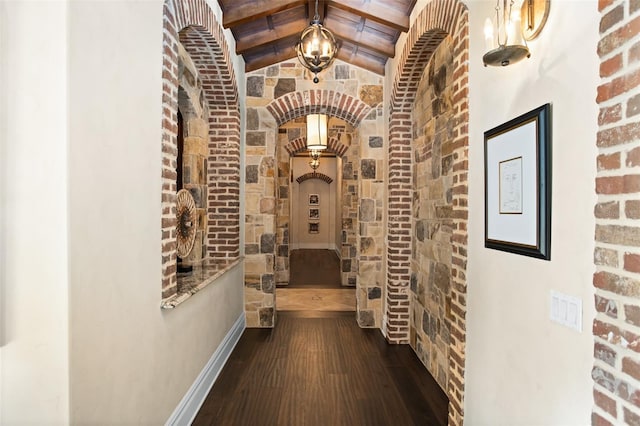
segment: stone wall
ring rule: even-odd
[[[178,182],[179,186],[189,191],[194,199],[197,213],[196,236],[192,252],[181,261],[187,265],[199,265],[206,256],[207,210],[207,171],[208,137],[209,132],[207,118],[209,113],[207,105],[203,97],[202,82],[199,77],[195,66],[183,46],[179,43],[178,48],[179,55],[178,70],[179,79],[178,98],[178,107],[183,119],[182,131],[183,145],[181,164],[176,164],[181,170],[182,182]],[[179,274],[178,279],[178,292],[183,291]]]
[[[412,269],[414,205],[413,200],[413,131],[415,102],[423,74],[433,54],[446,37],[450,37],[453,65],[451,73],[451,106],[452,114],[450,140],[447,152],[452,161],[450,175],[451,183],[450,200],[451,238],[450,300],[444,300],[445,305],[438,307],[449,320],[450,328],[446,389],[449,400],[449,425],[461,425],[464,421],[464,385],[466,333],[466,299],[467,289],[466,266],[467,261],[468,179],[468,82],[469,34],[468,11],[464,3],[457,0],[432,0],[416,16],[399,53],[393,78],[389,113],[387,222],[386,269],[386,319],[387,339],[394,343],[409,343],[411,339],[411,318],[414,314],[411,307],[412,295]],[[416,295],[421,294],[415,283]],[[434,318],[426,316],[428,323]]]
[[[416,95],[413,126],[413,188],[413,227],[411,273],[411,326],[410,343],[422,361],[443,389],[447,387],[450,337],[450,319],[446,313],[450,304],[452,244],[452,166],[451,137],[453,122],[452,97],[452,78],[453,62],[450,37],[446,37],[433,55],[425,70]]]
[[[593,280],[597,313],[593,326],[595,363],[592,371],[595,404],[591,424],[599,426],[618,424],[640,424],[640,403],[638,397],[640,389],[640,176],[637,171],[640,166],[640,38],[640,1],[604,0],[598,3],[601,12],[599,54],[601,62],[600,70],[601,84],[598,88],[597,101],[600,108],[597,144],[599,152],[595,188],[599,199],[595,209],[596,224],[595,235],[596,244],[594,258],[596,269]]]
[[[366,154],[377,163],[376,177],[385,176],[383,143],[384,125],[381,114],[377,110],[382,101],[382,77],[338,61],[320,75],[320,84],[313,84],[311,75],[295,59],[247,74],[247,100],[246,201],[247,205],[245,250],[246,256],[246,301],[247,321],[248,327],[273,327],[275,317],[274,282],[287,278],[288,218],[278,216],[288,210],[284,173],[288,174],[283,144],[290,144],[304,135],[280,136],[283,125],[311,113],[323,113],[343,120],[356,131],[357,137],[346,135],[345,129],[333,129],[329,137],[346,147],[346,152],[338,152],[343,158],[343,176],[343,201],[350,189],[346,218],[356,219],[346,224],[342,251],[343,257],[343,274],[348,285],[358,286],[360,270],[359,255],[360,236],[364,233],[380,251],[385,239],[381,231],[383,191],[369,190],[371,199],[380,210],[372,222],[380,226],[365,227],[357,226],[356,208],[359,199],[362,146],[368,146],[371,138],[374,147]],[[382,316],[379,292],[374,290],[358,304],[358,316],[361,326],[380,326]],[[367,267],[367,279],[379,274],[371,283],[382,283],[382,258],[374,256]],[[349,142],[348,146],[340,142],[341,138]]]

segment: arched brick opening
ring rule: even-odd
[[[371,111],[371,106],[354,97],[330,90],[322,89],[315,90],[292,92],[275,99],[266,106],[267,110],[272,114],[275,119],[278,126],[295,119],[310,114],[324,114],[342,119],[356,128],[359,124]]]
[[[308,180],[317,179],[323,181],[328,184],[332,183],[333,179],[329,176],[323,173],[312,172],[300,176],[295,180],[299,183],[301,183]]]
[[[335,154],[336,156],[341,157],[347,152],[348,146],[344,145],[338,138],[334,137],[329,137],[327,143],[327,151]],[[294,155],[297,153],[302,152],[307,150],[306,145],[306,137],[302,137],[292,141],[284,147],[290,155]]]
[[[203,89],[203,98],[207,103],[209,113],[208,120],[207,192],[207,216],[206,255],[207,265],[220,271],[240,258],[240,216],[239,212],[240,182],[240,116],[236,80],[222,28],[204,0],[165,0],[163,16],[163,62],[162,173],[162,296],[165,307],[173,307],[178,293],[176,270],[176,241],[175,228],[177,129],[178,89],[178,41],[182,44],[195,64]]]
[[[389,188],[387,210],[387,254],[386,259],[387,283],[386,292],[387,338],[390,343],[408,343],[410,339],[410,294],[412,243],[413,175],[412,131],[413,127],[412,112],[418,88],[424,71],[433,53],[445,37],[451,36],[454,66],[453,77],[453,107],[455,119],[452,135],[453,175],[451,220],[453,225],[452,243],[450,307],[445,305],[451,328],[451,338],[449,348],[449,377],[446,390],[450,401],[449,412],[449,424],[463,424],[463,404],[465,349],[466,278],[468,146],[468,12],[464,4],[456,0],[435,0],[426,6],[415,20],[409,33],[399,61],[392,90],[390,110],[388,163],[389,167]]]

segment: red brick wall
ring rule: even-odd
[[[599,151],[595,187],[599,199],[595,208],[596,226],[595,232],[596,246],[594,256],[596,271],[594,276],[596,315],[593,326],[595,362],[592,372],[595,404],[591,420],[594,425],[640,424],[640,223],[640,175],[637,168],[640,162],[640,0],[600,0],[599,7],[601,14],[598,54],[601,61],[600,72],[601,84],[598,88],[597,99],[600,108],[597,146]]]
[[[386,298],[387,320],[387,339],[393,343],[405,343],[409,342],[410,316],[410,303],[409,299],[412,228],[412,113],[417,89],[426,66],[433,53],[445,36],[450,35],[452,39],[453,59],[452,107],[454,118],[451,147],[453,156],[452,175],[452,233],[451,304],[448,314],[451,322],[451,334],[448,388],[450,424],[463,424],[463,406],[465,349],[466,279],[468,148],[468,11],[463,3],[453,0],[435,0],[427,5],[413,22],[399,60],[391,95],[389,134],[389,175],[387,257],[387,293]]]
[[[239,257],[240,233],[239,201],[240,183],[240,120],[237,85],[229,52],[222,30],[213,13],[204,0],[165,0],[163,19],[163,60],[162,175],[162,296],[165,301],[177,295],[175,216],[177,135],[178,65],[177,41],[181,42],[195,63],[209,109],[209,150],[207,176],[208,197],[207,202],[208,227],[206,257],[217,259],[232,260]]]

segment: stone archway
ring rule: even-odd
[[[389,131],[389,187],[387,211],[387,254],[386,258],[387,284],[386,290],[387,340],[392,343],[412,343],[412,327],[425,327],[416,321],[425,321],[411,316],[411,294],[416,286],[411,263],[414,236],[413,213],[415,199],[414,186],[413,110],[421,77],[434,52],[446,37],[450,37],[453,55],[452,107],[454,116],[449,146],[451,159],[451,178],[450,205],[443,211],[452,228],[450,240],[451,250],[450,266],[447,271],[451,283],[447,299],[440,307],[445,312],[450,332],[448,346],[448,370],[445,377],[446,389],[450,402],[449,411],[450,424],[463,424],[463,412],[465,346],[466,278],[468,146],[468,12],[464,4],[456,0],[435,0],[427,5],[415,20],[409,33],[397,66],[391,97]],[[438,372],[430,371],[435,377]]]
[[[207,153],[206,166],[206,233],[202,250],[205,258],[213,269],[223,270],[239,260],[240,252],[240,116],[237,85],[228,47],[223,32],[212,11],[204,0],[165,0],[163,15],[163,61],[162,80],[163,84],[162,153],[162,287],[163,308],[172,308],[183,299],[178,290],[176,271],[176,247],[175,232],[177,125],[179,63],[178,42],[182,44],[195,66],[203,90],[202,97],[207,106],[208,136],[204,149]]]
[[[336,133],[335,153],[345,151],[343,145],[355,150],[354,160],[344,163],[353,182],[350,188],[359,195],[352,197],[354,208],[350,216],[352,237],[348,243],[350,256],[358,261],[346,262],[341,266],[351,274],[350,283],[357,287],[359,281],[366,282],[366,287],[357,289],[358,299],[358,323],[364,327],[380,326],[382,315],[381,301],[382,276],[381,272],[383,241],[373,244],[373,238],[368,238],[364,260],[360,250],[361,232],[372,232],[382,240],[382,200],[376,202],[373,197],[383,193],[377,188],[383,186],[382,160],[361,159],[361,147],[365,142],[367,151],[383,154],[380,134],[374,133],[381,125],[381,116],[376,109],[381,99],[368,103],[363,101],[374,87],[382,94],[382,85],[364,85],[361,98],[327,89],[315,89],[286,92],[265,105],[263,96],[271,94],[267,84],[274,84],[277,89],[280,80],[288,80],[295,73],[287,63],[286,76],[279,80],[271,77],[275,70],[249,76],[250,93],[256,94],[256,102],[248,102],[247,161],[247,202],[245,284],[248,296],[246,305],[248,326],[271,327],[275,325],[276,305],[274,293],[276,280],[284,278],[280,275],[289,250],[287,231],[282,222],[287,222],[280,213],[289,209],[278,200],[286,197],[290,176],[287,150],[294,151],[304,146],[304,140],[298,140],[301,135],[282,141],[280,132],[286,123],[293,122],[311,113],[323,113],[340,120],[356,129],[351,143],[342,143],[339,139],[340,132]],[[370,208],[366,209],[365,227],[355,225],[360,220],[358,208],[363,179],[367,181],[365,202]],[[363,120],[369,123],[360,135],[359,126]],[[360,281],[363,265],[367,276]],[[367,279],[378,273],[380,278]],[[376,179],[376,186],[368,183]],[[364,166],[367,172],[360,174]]]

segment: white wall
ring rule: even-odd
[[[172,311],[161,311],[161,276],[160,191],[161,185],[162,1],[92,2],[88,1],[69,4],[69,107],[70,115],[69,202],[71,230],[69,235],[71,340],[70,345],[71,421],[78,424],[96,423],[163,424],[170,415],[231,327],[243,312],[243,271],[240,265]],[[241,70],[237,74],[239,81],[245,81]]]
[[[549,20],[539,39],[530,43],[532,58],[505,68],[484,68],[482,64],[484,19],[493,13],[494,2],[470,1],[470,136],[468,290],[465,420],[467,425],[589,425],[592,402],[592,382],[590,375],[593,359],[593,341],[590,327],[594,316],[592,283],[593,263],[595,141],[598,110],[595,103],[598,69],[596,51],[599,18],[596,0],[564,1],[552,2]],[[552,238],[551,261],[544,261],[484,248],[483,132],[547,102],[552,104],[553,139],[552,198]],[[584,307],[582,333],[549,321],[551,290],[579,297]]]
[[[10,2],[0,2],[0,184],[2,229],[0,236],[0,321],[2,332],[0,336],[0,424],[68,424],[69,385],[68,380],[69,369],[67,297],[68,287],[67,226],[66,59],[66,5],[61,2]]]

